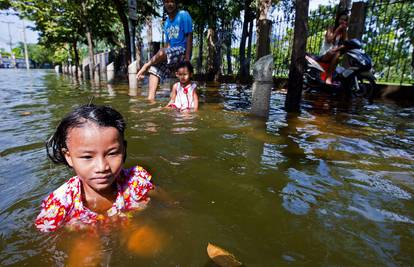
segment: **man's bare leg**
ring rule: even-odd
[[[155,98],[156,90],[159,84],[160,78],[157,76],[150,73],[149,77],[148,94],[148,100],[154,100]]]

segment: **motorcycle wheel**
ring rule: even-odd
[[[376,89],[377,91],[377,86],[375,80],[371,77],[361,76],[357,76],[359,91],[356,87],[354,83],[353,88],[351,88],[352,92],[352,94],[359,97],[363,97],[367,99],[371,102],[372,102],[375,95]]]

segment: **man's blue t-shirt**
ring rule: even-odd
[[[191,33],[192,31],[192,19],[188,12],[183,10],[179,10],[173,20],[168,17],[165,24],[164,28],[166,35],[166,42],[170,44],[170,47],[174,47],[181,46],[186,48],[186,34]]]

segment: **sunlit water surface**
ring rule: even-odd
[[[74,107],[92,101],[97,104],[108,104],[119,110],[127,120],[128,157],[126,167],[139,163],[153,174],[155,184],[167,191],[178,203],[172,207],[156,201],[143,212],[133,217],[134,223],[149,225],[164,235],[163,245],[158,252],[144,258],[128,251],[120,229],[116,227],[101,236],[99,265],[109,266],[213,266],[206,253],[207,242],[212,242],[230,251],[247,266],[411,266],[414,261],[414,108],[381,101],[372,105],[359,101],[348,103],[327,97],[311,95],[305,96],[300,115],[287,115],[283,109],[284,93],[272,93],[271,112],[268,122],[248,116],[251,88],[232,84],[208,85],[200,84],[201,109],[197,114],[185,115],[159,108],[168,101],[166,90],[161,90],[156,104],[145,101],[145,91],[129,91],[126,84],[96,86],[47,71],[0,70],[0,189],[0,265],[31,266],[44,266],[68,264],[71,243],[80,233],[60,233],[48,235],[38,233],[33,225],[41,200],[71,176],[71,171],[65,167],[53,165],[46,157],[44,143],[62,117]]]

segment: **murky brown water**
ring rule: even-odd
[[[301,116],[287,116],[282,108],[284,99],[283,93],[273,93],[271,114],[268,123],[248,116],[250,88],[227,85],[212,87],[201,86],[201,108],[198,114],[184,115],[158,108],[167,102],[167,98],[161,96],[156,104],[149,104],[139,92],[129,92],[125,83],[109,88],[105,85],[99,87],[77,82],[49,71],[0,70],[1,107],[0,122],[0,265],[31,266],[46,266],[72,263],[68,257],[73,251],[72,242],[78,238],[88,239],[80,233],[40,234],[33,228],[33,221],[38,212],[41,199],[64,182],[72,174],[66,167],[53,165],[47,160],[43,144],[63,115],[76,105],[87,103],[92,95],[95,103],[112,105],[126,117],[129,126],[127,131],[128,149],[127,167],[140,163],[152,172],[155,183],[165,189],[180,204],[170,207],[156,201],[145,211],[133,218],[134,223],[147,225],[163,236],[161,249],[155,254],[141,256],[130,252],[123,232],[117,228],[100,236],[97,247],[101,254],[94,263],[107,266],[213,266],[206,254],[207,243],[212,242],[232,252],[247,266],[411,266],[414,260],[414,107],[399,107],[392,103],[378,102],[372,105],[356,101],[350,104],[324,97],[306,96]],[[79,251],[87,251],[91,247],[83,246]]]

